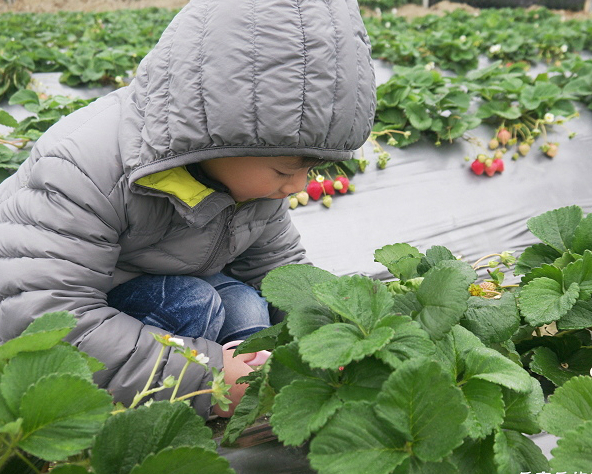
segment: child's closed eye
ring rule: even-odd
[[[293,174],[285,173],[278,170],[274,170],[278,176],[283,177],[289,177],[293,176]]]

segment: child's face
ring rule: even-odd
[[[200,163],[201,167],[209,177],[218,181],[227,187],[231,196],[239,203],[250,199],[261,198],[283,199],[289,195],[303,190],[306,184],[309,167],[302,164],[301,158],[293,156],[280,156],[278,157],[226,157],[207,160]]]

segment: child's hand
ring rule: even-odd
[[[234,349],[223,350],[223,359],[225,379],[225,383],[231,384],[230,392],[228,397],[231,401],[228,411],[222,411],[218,405],[214,406],[213,412],[217,415],[223,417],[228,417],[232,416],[236,407],[240,401],[248,385],[246,384],[236,384],[237,379],[250,373],[254,369],[244,362],[253,358],[253,354],[240,354],[233,358]]]

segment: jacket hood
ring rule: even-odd
[[[356,0],[192,0],[172,21],[153,50],[142,61],[123,104],[120,143],[126,174],[134,181],[143,176],[175,167],[213,158],[231,156],[308,156],[334,161],[349,159],[363,145],[371,130],[375,108],[375,81],[368,39]]]

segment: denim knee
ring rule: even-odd
[[[188,276],[143,275],[114,288],[108,295],[108,304],[146,324],[155,326],[177,335],[192,337],[203,337],[216,341],[225,319],[225,311],[219,294],[211,285],[199,278]]]
[[[220,295],[225,311],[225,319],[218,338],[217,342],[222,343],[237,339],[243,339],[256,332],[270,326],[268,303],[256,289],[223,274],[218,274],[210,277],[204,277],[204,280],[211,284]]]

